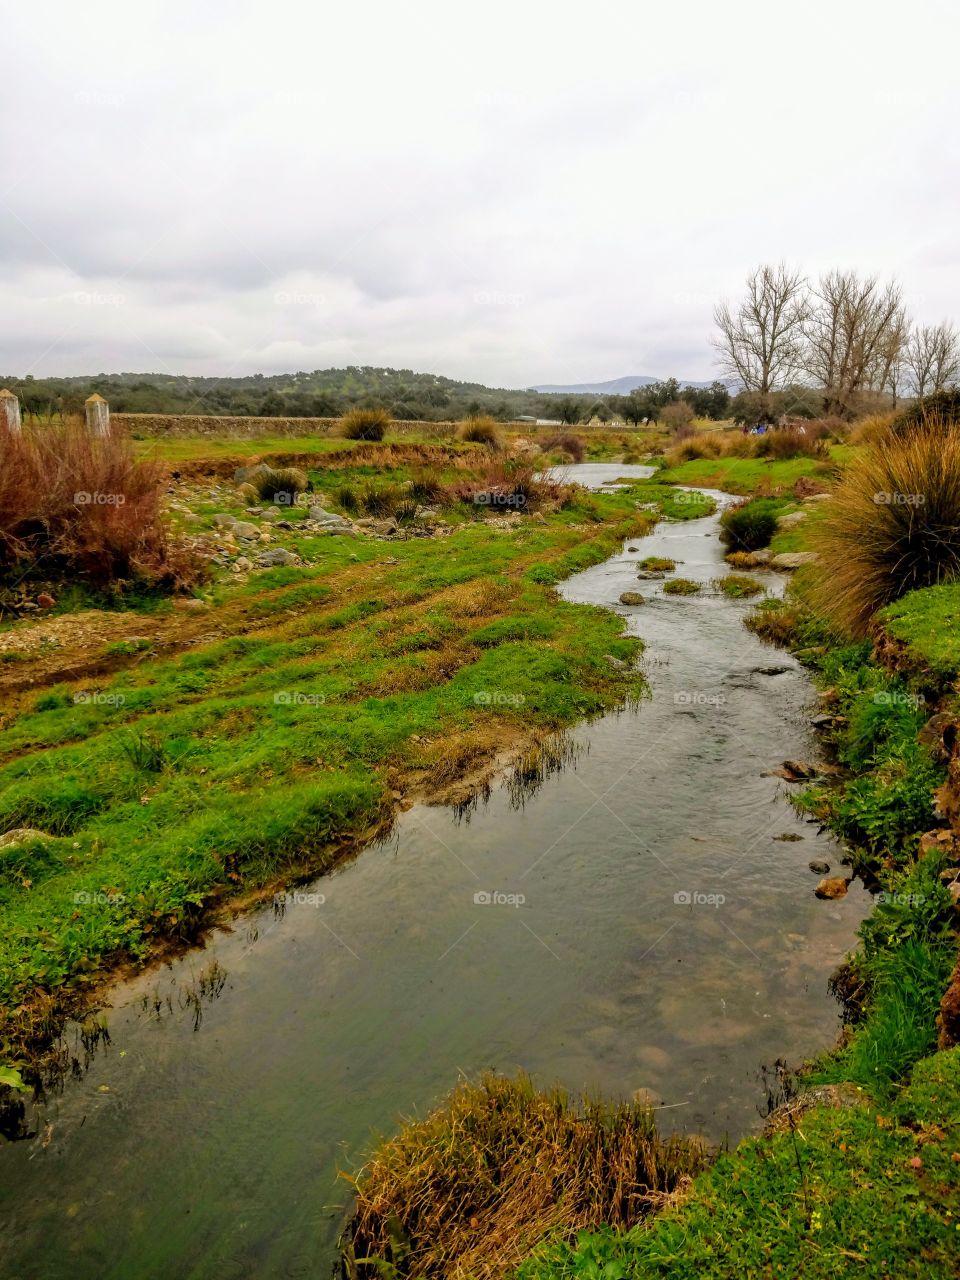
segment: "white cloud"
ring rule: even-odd
[[[603,0],[591,6],[493,1],[475,12],[427,0],[406,7],[368,0],[346,8],[276,0],[271,4],[43,0],[7,15],[0,101],[0,338],[3,373],[74,373],[132,369],[224,374],[367,363],[406,366],[504,385],[606,378],[629,372],[709,378],[711,309],[759,261],[784,257],[814,272],[836,264],[900,276],[915,312],[926,321],[949,315],[957,294],[956,16],[945,0],[917,0],[908,14],[890,0],[816,1],[791,10],[748,0],[649,7]]]

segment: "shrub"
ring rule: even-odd
[[[545,507],[556,509],[566,504],[574,493],[572,486],[564,486],[548,479],[537,478],[534,467],[519,461],[492,462],[475,473],[453,483],[448,491],[452,500],[469,503],[502,514],[507,511],[526,513]]]
[[[633,1225],[708,1163],[702,1141],[681,1137],[659,1138],[651,1112],[638,1104],[577,1103],[562,1090],[538,1091],[525,1075],[511,1081],[488,1073],[478,1084],[462,1083],[440,1107],[421,1121],[407,1124],[395,1138],[381,1146],[354,1182],[358,1209],[341,1243],[350,1275],[356,1259],[370,1259],[383,1274],[432,1280],[466,1275],[482,1280],[508,1275],[548,1232],[573,1237],[578,1230],[605,1222],[621,1228]]]
[[[411,497],[424,504],[430,504],[442,501],[445,496],[445,486],[436,472],[428,468],[420,468],[414,473],[409,490]]]
[[[503,446],[502,434],[499,426],[493,418],[486,416],[475,416],[465,420],[458,431],[458,437],[461,441],[480,444],[484,445],[493,450],[500,450]]]
[[[135,582],[151,587],[181,588],[203,576],[203,566],[198,556],[171,537],[161,504],[168,479],[159,461],[135,460],[130,440],[115,429],[102,438],[90,435],[81,421],[25,429],[17,435],[6,433],[0,443],[0,573],[29,573],[33,564],[42,561],[44,574],[79,574],[97,589]]]
[[[291,506],[295,504],[297,496],[306,491],[308,484],[308,476],[298,468],[289,467],[256,474],[251,482],[260,500],[280,505]]]
[[[909,430],[918,425],[928,424],[935,429],[960,424],[960,387],[953,387],[933,394],[917,401],[895,420],[894,430],[900,433]]]
[[[864,634],[873,614],[882,606],[915,589],[954,579],[960,572],[960,426],[938,420],[881,440],[849,464],[810,539],[820,558],[819,572],[813,586],[814,598],[821,609],[839,625],[854,634]]]
[[[780,460],[788,459],[804,455],[814,457],[826,456],[826,447],[813,423],[808,426],[789,428],[778,428],[767,432],[762,435],[747,438],[753,445],[754,456]]]
[[[778,511],[781,504],[774,500],[765,498],[756,498],[727,509],[720,518],[720,537],[725,544],[739,551],[754,551],[768,546],[777,530]]]
[[[567,454],[576,463],[581,463],[585,455],[585,447],[582,440],[572,432],[561,432],[553,435],[543,442],[543,449],[547,452],[561,452]]]
[[[339,433],[343,438],[371,442],[381,442],[392,423],[391,415],[384,408],[354,408],[343,416],[339,425]]]

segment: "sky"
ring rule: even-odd
[[[898,277],[917,320],[960,319],[958,9],[952,0],[810,0],[802,5],[674,0],[670,4],[491,1],[484,4],[214,0],[34,0],[5,10],[0,105],[0,375],[69,375],[132,371],[232,376],[364,364],[410,368],[498,386],[596,381],[633,373],[703,380],[717,375],[711,312],[718,299],[735,297],[753,266],[783,259],[813,277],[834,266]]]

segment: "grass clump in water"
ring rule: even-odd
[[[732,599],[748,598],[761,593],[765,590],[762,584],[747,575],[733,573],[714,580],[714,584],[720,592]]]
[[[572,1240],[579,1231],[605,1223],[628,1228],[678,1194],[707,1162],[706,1148],[698,1139],[659,1138],[650,1110],[638,1104],[572,1100],[561,1088],[539,1091],[525,1074],[511,1080],[489,1073],[477,1083],[462,1082],[444,1103],[422,1121],[409,1122],[394,1139],[384,1144],[355,1179],[358,1209],[341,1243],[348,1267],[365,1258],[379,1273],[428,1280],[462,1276],[485,1280],[508,1275],[548,1234]]]
[[[675,578],[665,582],[663,589],[664,594],[669,595],[690,595],[698,593],[701,589],[701,584],[685,578]]]

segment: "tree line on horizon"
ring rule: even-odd
[[[381,408],[397,419],[444,421],[486,415],[502,421],[545,419],[572,425],[588,422],[660,423],[678,428],[695,417],[748,423],[785,417],[850,419],[863,413],[897,408],[902,399],[923,399],[956,386],[960,377],[960,336],[950,322],[921,325],[909,319],[899,283],[849,271],[831,270],[814,282],[782,263],[761,265],[748,276],[742,298],[715,307],[715,347],[722,376],[707,387],[694,387],[669,377],[624,395],[596,396],[493,388],[431,374],[371,366],[230,377],[127,373],[61,378],[8,377],[0,382],[19,396],[26,417],[41,420],[79,413],[91,392],[103,394],[115,412],[255,417],[337,418],[356,408]]]

